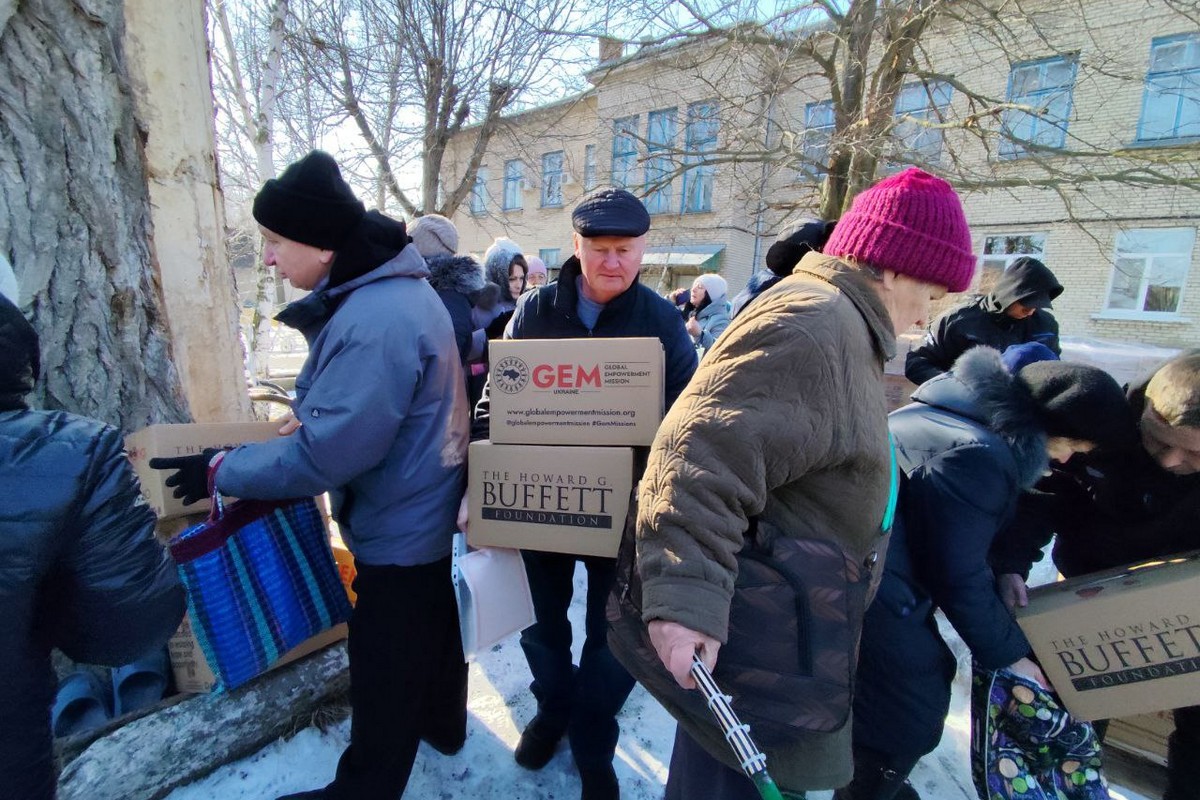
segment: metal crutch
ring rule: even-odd
[[[744,772],[753,782],[763,800],[784,800],[780,790],[767,772],[765,754],[760,751],[750,736],[749,726],[739,721],[731,706],[731,697],[721,692],[711,673],[701,660],[698,654],[694,654],[690,672],[706,699],[709,708],[715,717]]]

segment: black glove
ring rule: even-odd
[[[219,448],[207,448],[201,454],[176,457],[158,457],[150,459],[149,466],[154,469],[177,471],[165,480],[165,486],[174,487],[173,497],[182,498],[184,505],[189,505],[209,497],[208,476],[208,466],[215,455],[221,451]]]
[[[489,340],[501,338],[509,321],[513,315],[514,311],[507,311],[499,314],[485,329],[485,334]]]

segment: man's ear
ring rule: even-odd
[[[897,273],[890,269],[884,269],[880,271],[881,281],[885,289],[889,291],[894,290],[897,277]]]
[[[335,251],[326,249],[320,250],[319,259],[323,265],[330,265],[335,255]]]
[[[574,255],[582,261],[581,245],[582,247],[582,236],[577,232],[573,232],[572,236]]]

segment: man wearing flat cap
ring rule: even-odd
[[[252,208],[264,239],[264,263],[309,295],[288,305],[276,319],[304,334],[310,350],[297,379],[290,435],[216,454],[152,460],[149,466],[179,470],[167,481],[187,503],[207,496],[209,484],[231,497],[271,500],[330,493],[335,520],[356,562],[356,606],[350,619],[348,645],[352,717],[349,744],[328,787],[286,796],[298,800],[393,800],[404,793],[421,740],[447,755],[461,749],[466,739],[466,673],[450,569],[458,500],[464,487],[469,416],[462,370],[450,317],[428,279],[430,271],[401,222],[365,208],[349,188],[332,156],[315,150],[263,185]]]
[[[619,789],[612,763],[619,732],[616,716],[635,682],[609,652],[606,640],[605,602],[614,582],[616,559],[530,551],[522,550],[538,622],[524,631],[520,640],[533,676],[532,688],[539,710],[523,731],[515,756],[518,765],[539,770],[551,759],[562,736],[567,735],[582,782],[582,800],[607,800],[619,798]],[[574,254],[562,265],[558,280],[523,295],[505,334],[507,338],[656,337],[665,348],[665,399],[668,407],[682,391],[697,366],[696,354],[680,315],[670,303],[637,281],[651,220],[642,202],[625,190],[601,187],[583,198],[572,213]],[[572,664],[572,630],[567,616],[576,561],[583,561],[588,573],[586,639],[578,667]],[[477,409],[473,438],[487,438],[488,391]]]

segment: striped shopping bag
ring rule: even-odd
[[[335,565],[322,517],[312,497],[280,501],[240,500],[225,506],[216,498],[209,520],[187,529],[170,541],[169,547],[187,591],[189,613],[200,646],[217,680],[217,690],[236,688],[269,669],[284,653],[320,632],[346,621],[352,611]]]

